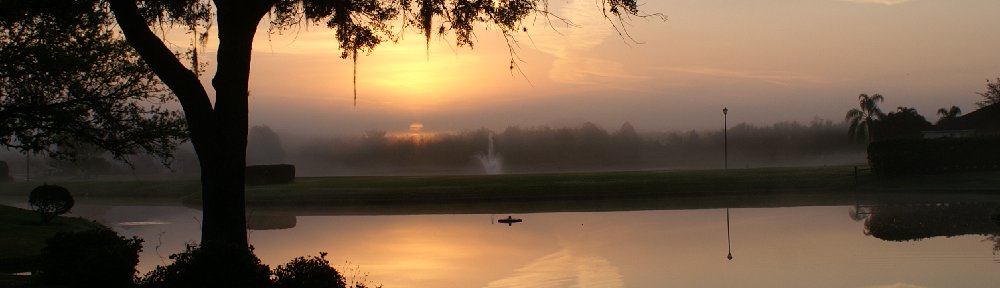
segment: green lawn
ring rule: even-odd
[[[540,174],[429,176],[384,176],[314,177],[298,178],[290,184],[247,187],[247,204],[252,208],[296,207],[300,209],[327,209],[331,207],[349,207],[355,210],[386,206],[418,212],[421,206],[451,206],[458,213],[482,211],[475,206],[522,208],[535,205],[530,211],[565,211],[573,206],[602,205],[606,207],[579,207],[583,210],[637,209],[698,207],[704,198],[725,199],[725,205],[744,205],[776,200],[788,200],[787,205],[829,204],[840,205],[846,199],[842,195],[901,193],[964,193],[1000,195],[1000,172],[967,172],[888,178],[879,178],[866,173],[856,179],[854,166],[828,166],[823,167],[767,168],[718,170],[646,171]],[[199,206],[199,182],[194,179],[174,180],[120,180],[59,182],[51,183],[67,186],[78,200],[95,199],[107,203],[183,203],[190,206]],[[27,198],[28,191],[39,183],[0,183],[0,196]],[[634,199],[657,201],[656,206],[642,207],[640,203],[623,203],[634,207],[609,205],[618,202],[638,202]],[[833,199],[844,198],[833,202],[815,202],[821,199]],[[410,213],[406,211],[388,211],[392,213]],[[386,213],[375,211],[366,213]]]

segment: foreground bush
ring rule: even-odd
[[[136,269],[139,259],[138,253],[142,250],[142,240],[136,237],[126,238],[107,228],[76,232],[66,232],[57,234],[48,240],[40,258],[38,270],[33,275],[33,280],[38,284],[49,286],[82,287],[131,287],[135,281]]]
[[[247,253],[229,253],[202,249],[196,245],[188,245],[185,251],[169,256],[174,262],[165,266],[159,266],[154,270],[146,274],[140,282],[140,287],[271,287],[269,266],[265,265],[252,253],[252,249]],[[243,263],[244,265],[237,267],[230,266],[231,263]],[[234,258],[245,258],[238,261],[230,261]],[[239,274],[244,277],[232,277]]]
[[[296,258],[284,265],[280,265],[273,271],[275,287],[288,288],[328,287],[333,288],[344,288],[346,285],[344,278],[339,272],[329,265],[329,261],[324,258],[328,253],[321,252],[319,257],[313,256],[310,258],[300,257]]]
[[[53,185],[42,185],[32,190],[29,196],[29,204],[35,211],[39,213],[43,224],[50,222],[55,217],[67,213],[74,205],[74,200],[67,189],[61,186]]]
[[[221,264],[235,261],[222,261],[228,257],[237,257],[232,255],[222,255],[216,252],[207,251],[196,245],[188,245],[185,251],[169,256],[174,262],[165,266],[158,266],[155,270],[148,273],[139,282],[139,287],[254,287],[299,288],[321,287],[326,288],[368,288],[367,284],[356,279],[348,286],[343,276],[325,259],[326,253],[321,252],[320,256],[298,257],[287,263],[279,266],[272,271],[257,258],[250,248],[250,253],[243,253],[245,257],[250,257],[248,261],[238,261],[247,265],[242,267],[232,267]],[[233,277],[233,275],[251,275],[248,277]],[[239,268],[243,271],[234,271]]]

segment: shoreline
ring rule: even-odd
[[[817,167],[603,172],[531,174],[430,176],[358,176],[302,177],[289,184],[246,186],[247,210],[271,214],[288,214],[284,210],[299,210],[301,215],[382,215],[451,213],[460,214],[492,213],[496,211],[528,213],[537,212],[564,212],[715,208],[724,207],[819,205],[850,205],[861,202],[896,202],[932,198],[987,199],[1000,202],[1000,179],[1000,171],[981,171],[894,177],[877,177],[870,174],[855,178],[854,165]],[[121,205],[182,205],[198,209],[200,205],[199,181],[193,179],[159,180],[131,180],[67,181],[49,183],[68,187],[78,201],[91,201]],[[40,183],[0,183],[0,197],[9,199],[26,198],[29,190]]]

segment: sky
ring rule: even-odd
[[[548,10],[571,21],[572,25],[538,16],[527,19],[527,33],[516,34],[515,50],[519,69],[509,70],[511,51],[494,27],[481,26],[476,32],[476,47],[456,47],[453,37],[433,37],[428,46],[420,33],[408,32],[400,42],[381,45],[370,55],[360,57],[357,68],[357,105],[353,103],[352,62],[340,58],[332,29],[308,27],[271,35],[263,23],[255,41],[250,84],[251,125],[267,125],[282,134],[309,135],[355,135],[367,130],[406,131],[413,122],[420,122],[428,132],[450,132],[483,127],[500,131],[509,126],[574,126],[589,120],[611,131],[628,121],[641,131],[673,131],[717,129],[723,125],[722,108],[729,108],[728,123],[770,124],[783,121],[808,123],[817,117],[839,122],[856,105],[858,93],[881,93],[886,99],[881,108],[888,112],[900,106],[913,107],[933,122],[938,108],[957,105],[966,113],[973,111],[987,80],[1000,77],[1000,37],[996,37],[996,27],[1000,27],[1000,0],[760,0],[734,1],[702,0],[660,0],[641,3],[643,13],[661,13],[669,19],[633,18],[618,30],[602,16],[596,0],[550,0]],[[209,87],[212,67],[202,81]]]

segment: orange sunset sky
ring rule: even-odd
[[[357,107],[352,100],[352,62],[340,59],[332,30],[315,26],[269,35],[265,23],[256,37],[251,75],[251,125],[267,124],[280,133],[307,135],[353,134],[370,129],[405,131],[412,122],[423,122],[425,131],[452,131],[484,127],[499,130],[508,126],[573,125],[590,120],[612,131],[627,120],[640,130],[714,129],[722,124],[721,108],[729,107],[729,124],[744,122],[765,125],[781,121],[809,122],[816,117],[841,122],[846,111],[855,106],[858,93],[882,93],[886,98],[884,112],[899,106],[914,107],[933,123],[937,109],[957,105],[966,113],[973,111],[987,80],[1000,77],[1000,40],[995,31],[1000,25],[1000,0],[766,0],[732,1],[690,0],[648,1],[640,7],[644,12],[659,12],[669,17],[668,21],[634,18],[625,27],[639,45],[622,38],[600,14],[599,1],[591,0],[551,0],[549,10],[572,21],[574,26],[546,22],[544,18],[528,18],[528,32],[516,35],[521,72],[508,70],[510,55],[501,34],[484,25],[477,32],[476,48],[455,47],[453,37],[432,37],[428,50],[421,34],[411,31],[398,43],[386,43],[358,61]],[[204,81],[208,87],[213,69],[210,62]],[[171,43],[190,43],[181,37]],[[213,42],[206,47],[212,59]]]

